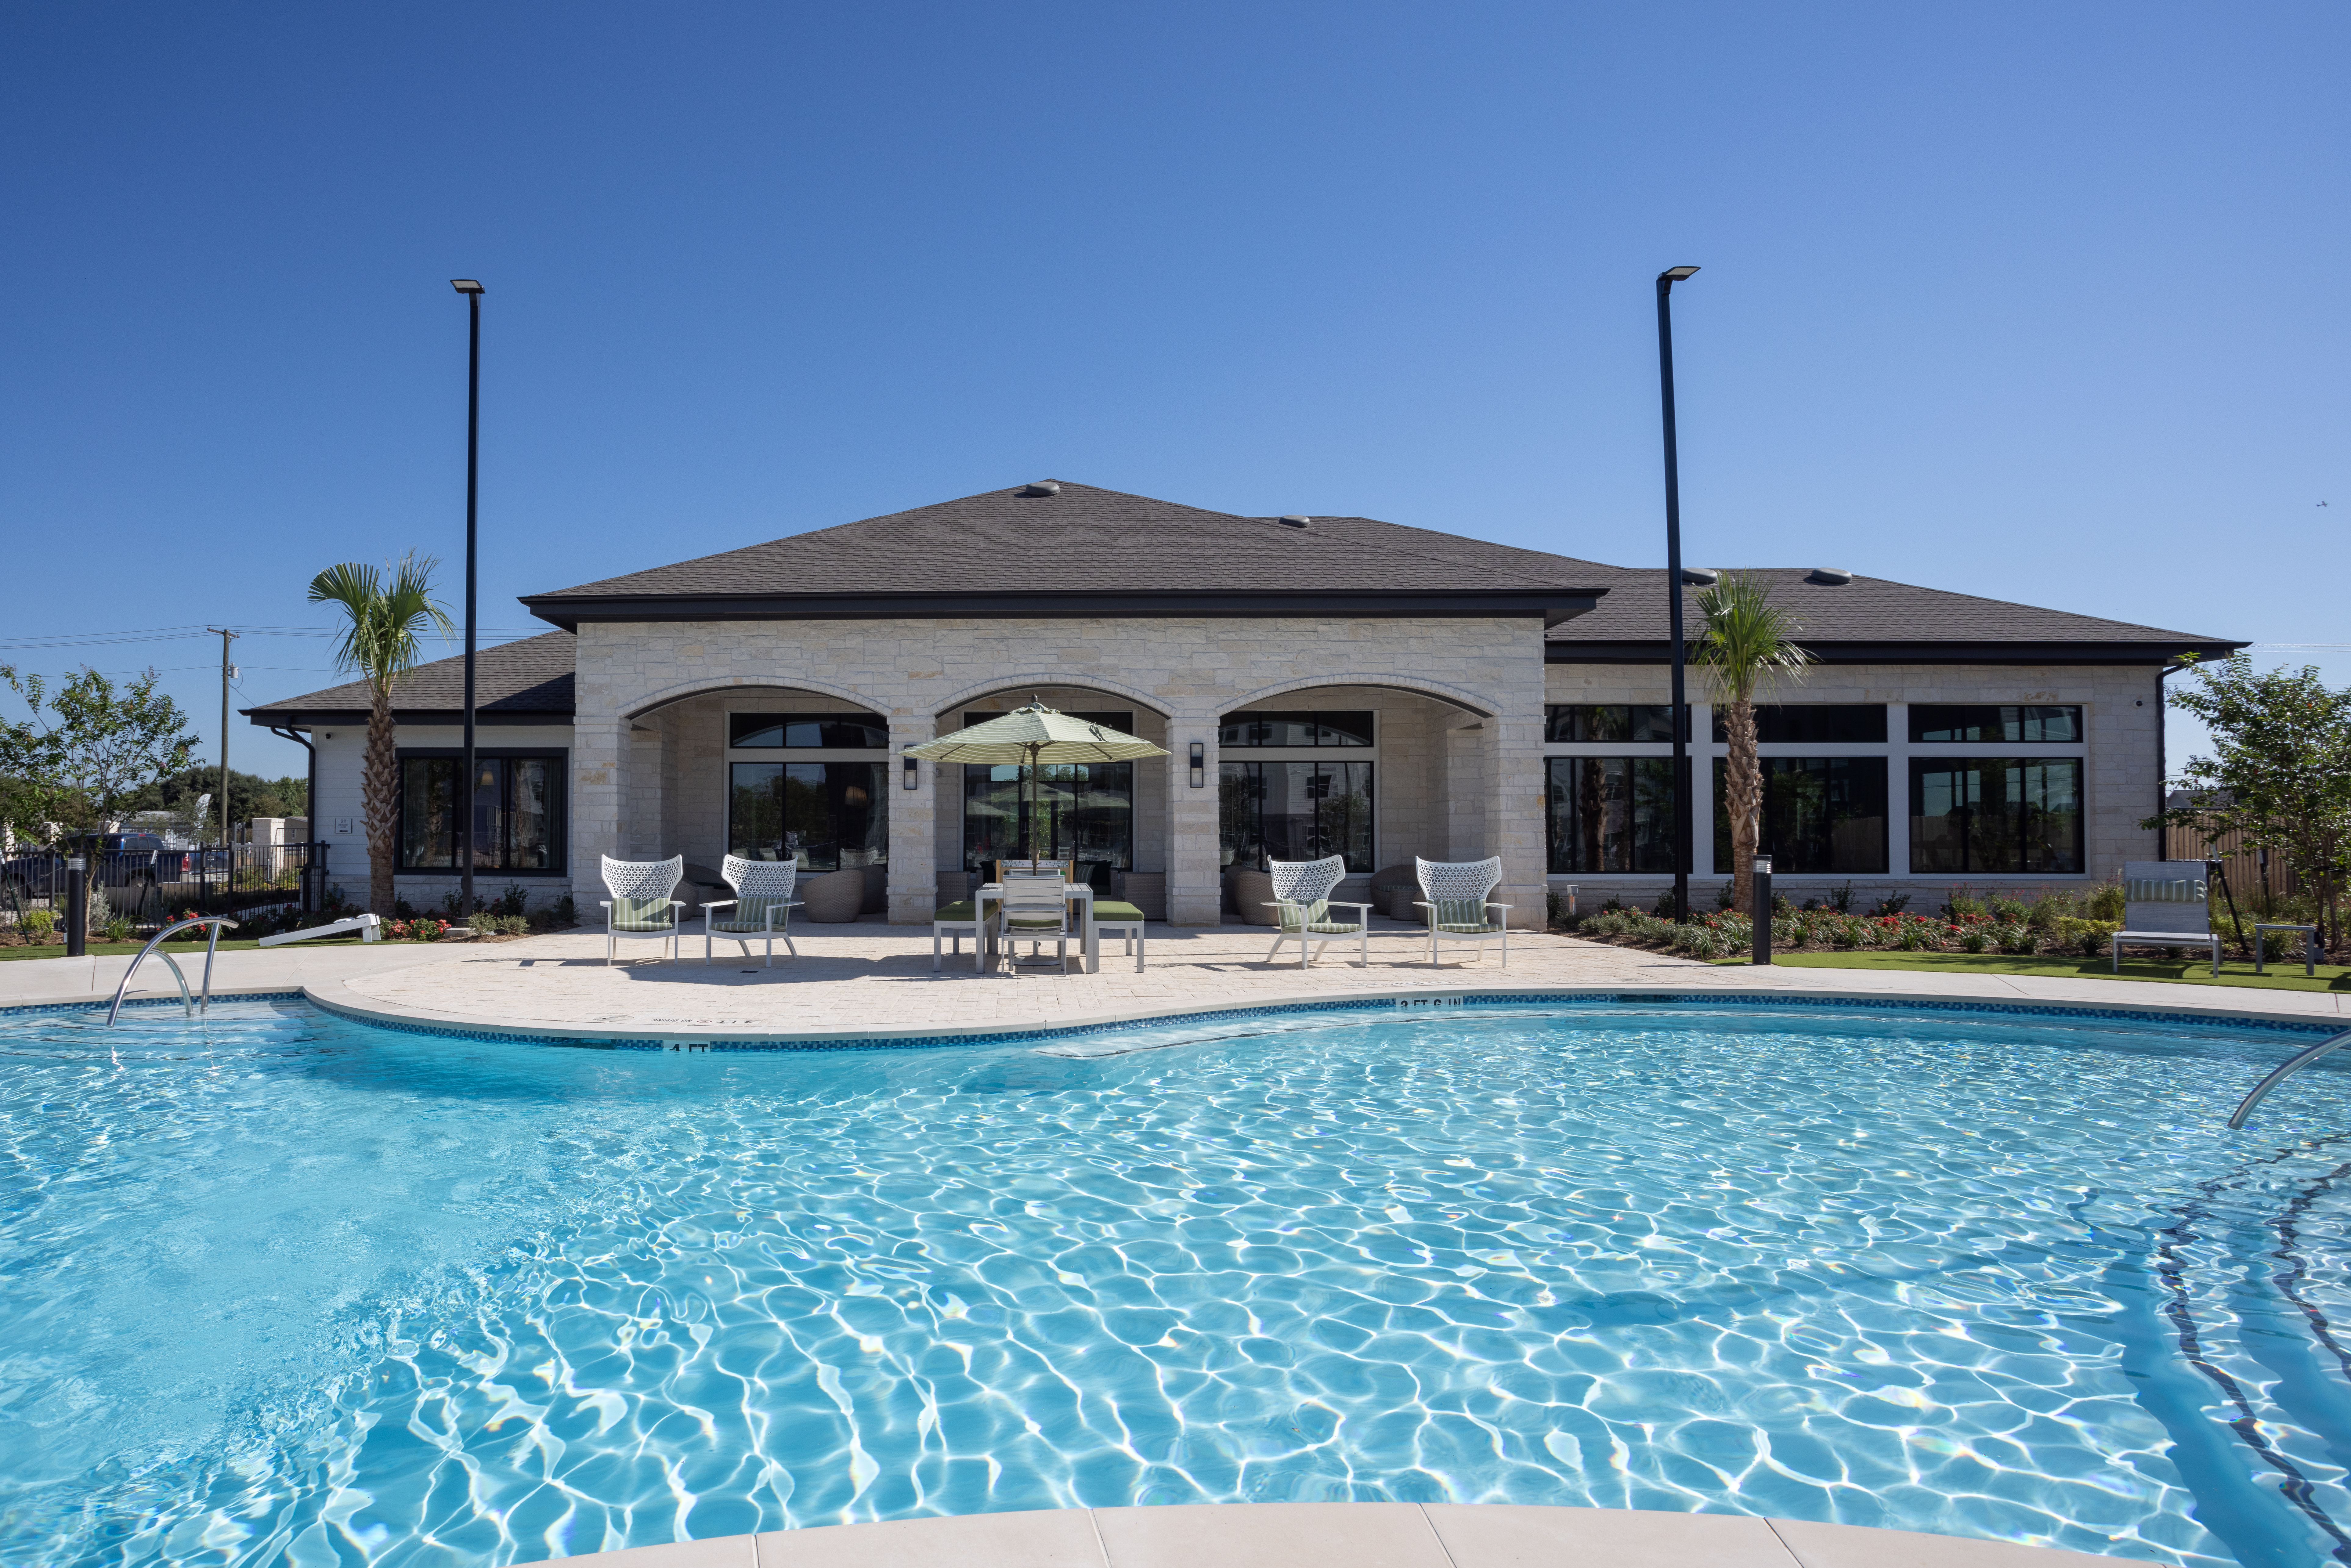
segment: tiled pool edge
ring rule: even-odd
[[[1423,987],[1271,1000],[1249,1006],[1200,1009],[1178,1004],[1092,1014],[1058,1023],[1020,1022],[946,1031],[885,1030],[791,1032],[711,1024],[660,1028],[629,1025],[583,1031],[577,1026],[535,1026],[455,1014],[436,1014],[322,994],[322,987],[305,987],[301,995],[324,1012],[379,1027],[447,1038],[596,1049],[648,1050],[690,1046],[718,1053],[852,1050],[931,1049],[979,1044],[1020,1045],[1074,1040],[1143,1025],[1211,1025],[1314,1013],[1394,1012],[1402,1005],[1446,1003],[1467,1008],[1659,1005],[1709,1009],[1919,1010],[2005,1016],[2214,1025],[2318,1038],[2343,1031],[2344,1021],[2215,1008],[2073,1003],[2047,1000],[2009,1002],[1931,993],[1897,995],[1827,987],[1741,991],[1614,985],[1479,990]]]
[[[1743,1515],[1499,1503],[1229,1503],[1023,1511],[825,1526],[721,1537],[553,1559],[569,1568],[1194,1568],[1221,1562],[1305,1563],[1337,1556],[1411,1568],[1521,1568],[1527,1562],[1608,1563],[1625,1568],[2088,1568],[2148,1561],[1980,1538]]]

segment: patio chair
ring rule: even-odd
[[[1312,946],[1349,937],[1356,938],[1361,946],[1360,967],[1368,967],[1368,904],[1331,904],[1327,897],[1345,875],[1344,858],[1335,855],[1311,862],[1268,861],[1268,870],[1276,897],[1272,902],[1280,929],[1267,961],[1276,961],[1283,943],[1295,940],[1299,945],[1301,968],[1309,966]],[[1334,919],[1330,913],[1332,908],[1353,908],[1358,913],[1353,922]]]
[[[1125,950],[1134,956],[1136,973],[1141,973],[1144,967],[1147,917],[1140,906],[1129,902],[1096,899],[1092,907],[1097,938],[1107,933],[1122,933],[1125,938]]]
[[[790,909],[803,906],[791,899],[798,869],[796,862],[751,860],[729,854],[724,858],[722,876],[735,898],[705,903],[702,909],[705,928],[705,966],[709,965],[716,935],[725,934],[738,941],[747,960],[749,936],[761,935],[766,940],[766,967],[771,968],[775,937],[782,936],[789,956],[798,956],[788,929]],[[731,911],[723,920],[715,912]]]
[[[1060,960],[1066,971],[1068,941],[1071,935],[1067,885],[1058,875],[1010,875],[1002,882],[998,917],[1008,970],[1016,963],[1015,940],[1029,940],[1033,955],[1046,939],[1055,940]]]
[[[1487,895],[1500,883],[1502,872],[1499,856],[1474,862],[1437,862],[1416,856],[1416,874],[1426,897],[1416,905],[1427,911],[1430,964],[1438,963],[1441,941],[1481,946],[1499,941],[1502,967],[1508,967],[1508,915],[1514,906],[1489,901]]]
[[[2222,937],[2211,929],[2206,863],[2199,861],[2125,862],[2124,873],[2126,904],[2123,928],[2112,936],[2112,970],[2117,974],[2124,946],[2205,946],[2210,952],[2214,978],[2221,972]]]
[[[934,942],[934,972],[939,972],[942,967],[942,937],[952,941],[954,956],[960,957],[960,940],[967,934],[974,942],[974,970],[978,973],[983,967],[982,925],[977,911],[976,900],[968,898],[937,907],[933,924]]]
[[[671,896],[684,874],[683,855],[658,862],[629,862],[601,856],[602,879],[612,899],[600,902],[606,914],[609,966],[613,963],[617,940],[623,938],[661,940],[670,944],[669,956],[674,958],[684,902]]]

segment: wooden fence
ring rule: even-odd
[[[2294,881],[2287,857],[2283,851],[2267,851],[2265,874],[2262,852],[2244,847],[2242,831],[2231,830],[2208,846],[2204,832],[2196,827],[2173,823],[2164,827],[2166,860],[2221,860],[2229,887],[2240,900],[2259,896],[2264,889],[2274,896],[2293,892]]]

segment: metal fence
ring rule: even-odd
[[[303,913],[314,913],[325,904],[329,844],[319,843],[213,845],[199,848],[115,851],[94,854],[90,873],[93,903],[102,895],[109,916],[123,916],[141,925],[156,925],[184,911],[230,915],[270,907],[298,906]],[[20,853],[0,862],[0,918],[16,919],[36,909],[54,910],[61,918],[68,906],[70,873],[65,853],[47,850]]]

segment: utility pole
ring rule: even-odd
[[[225,847],[229,841],[229,786],[230,769],[228,749],[231,697],[230,684],[239,672],[230,661],[230,642],[241,635],[229,630],[206,627],[207,631],[221,635],[224,639],[221,668],[220,804],[221,842]]]

